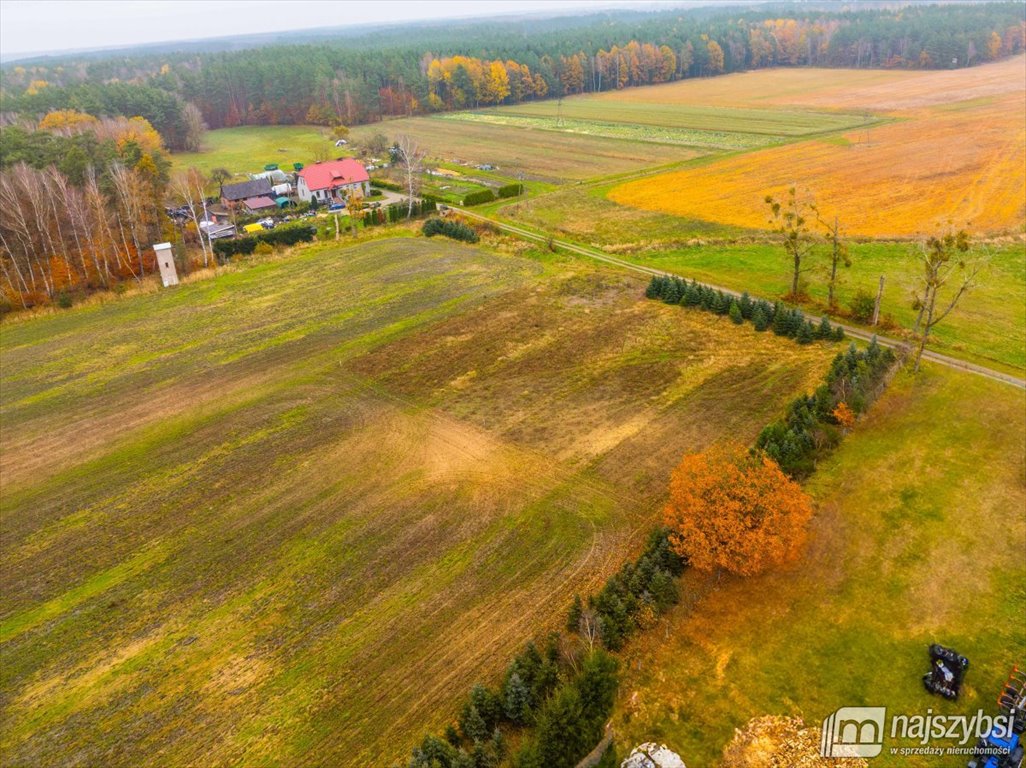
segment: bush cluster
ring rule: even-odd
[[[409,760],[408,768],[492,768],[507,757],[503,729],[525,729],[511,764],[516,768],[572,768],[601,738],[604,723],[611,712],[618,684],[617,661],[603,649],[594,647],[592,629],[605,647],[611,650],[620,648],[629,635],[651,618],[679,601],[676,579],[685,571],[685,561],[671,549],[667,529],[653,531],[642,554],[610,578],[601,592],[584,603],[577,595],[567,618],[571,630],[584,638],[575,644],[566,643],[557,633],[549,636],[542,650],[532,641],[509,663],[500,686],[494,690],[476,684],[462,708],[457,723],[449,726],[443,738],[427,735]]]
[[[473,191],[466,194],[463,198],[463,205],[467,207],[494,201],[496,199],[494,194],[491,189],[484,189]]]
[[[254,252],[258,243],[266,243],[270,245],[293,245],[299,242],[313,241],[317,231],[315,227],[308,225],[302,224],[291,226],[280,227],[259,234],[231,239],[216,240],[213,244],[214,253],[222,263],[233,256],[240,255],[249,255]]]
[[[785,473],[796,479],[807,477],[814,470],[817,461],[836,446],[844,433],[835,413],[842,402],[856,416],[866,410],[884,385],[887,373],[897,360],[894,352],[879,345],[874,337],[866,351],[858,351],[852,343],[847,351],[836,356],[823,384],[812,394],[800,396],[790,404],[784,417],[763,429],[755,445],[777,462]]]
[[[422,231],[428,238],[439,234],[457,240],[470,243],[476,243],[479,239],[477,232],[465,224],[459,222],[437,218],[430,218],[423,224]]]
[[[368,227],[398,222],[406,219],[408,214],[415,218],[434,212],[437,208],[437,204],[433,198],[426,198],[422,200],[415,200],[411,209],[407,203],[394,203],[385,207],[365,210],[362,217],[364,227]]]
[[[652,278],[645,294],[647,298],[661,300],[666,303],[702,309],[716,314],[729,316],[735,324],[751,321],[756,331],[772,330],[775,334],[792,338],[799,344],[808,344],[818,339],[839,341],[844,339],[844,331],[840,326],[834,327],[825,316],[816,324],[806,318],[800,310],[786,307],[779,302],[773,303],[763,300],[753,300],[746,292],[736,298],[722,291],[675,276],[657,275]]]
[[[667,529],[658,529],[651,534],[645,549],[637,561],[627,563],[609,579],[599,593],[589,598],[586,610],[579,596],[576,597],[568,615],[567,626],[572,631],[585,633],[594,630],[605,647],[611,650],[619,650],[630,635],[657,615],[665,611],[680,599],[676,580],[684,571],[686,563],[670,546]]]
[[[501,186],[496,193],[498,198],[506,198],[520,196],[524,191],[523,183],[511,183]]]

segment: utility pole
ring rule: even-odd
[[[872,320],[872,324],[874,327],[878,324],[885,279],[884,275],[881,275],[879,281],[879,286],[876,298]]]

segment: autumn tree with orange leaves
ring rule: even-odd
[[[669,501],[664,510],[665,521],[670,530],[671,545],[697,569],[707,571],[725,570],[739,575],[750,576],[795,561],[799,555],[806,537],[806,528],[812,514],[811,500],[799,485],[784,474],[776,463],[761,452],[751,452],[739,446],[728,445],[685,456],[671,476]]]

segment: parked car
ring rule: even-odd
[[[337,147],[342,147],[347,145],[348,141],[344,139],[338,139],[335,143],[336,148]]]
[[[266,217],[257,221],[259,224],[266,229],[272,229],[277,225],[274,219],[270,217]]]
[[[336,212],[343,211],[346,207],[341,203],[332,203],[328,208],[328,212]]]

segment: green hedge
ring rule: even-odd
[[[371,182],[371,186],[396,191],[406,191],[406,188],[403,184],[386,179],[373,179]]]
[[[489,189],[481,189],[483,190],[474,191],[466,194],[463,199],[463,205],[468,207],[494,201],[496,195]]]
[[[512,183],[500,187],[497,191],[497,196],[500,198],[504,198],[515,197],[523,194],[524,190],[523,184],[519,183]]]
[[[785,416],[762,430],[755,445],[777,462],[785,473],[797,479],[805,478],[814,471],[817,461],[831,451],[840,441],[844,431],[834,415],[835,408],[843,401],[856,416],[865,411],[884,386],[888,372],[898,359],[892,350],[881,347],[874,336],[866,351],[859,351],[851,344],[846,353],[839,353],[834,360],[824,382],[813,394],[800,396],[791,403]]]
[[[258,243],[267,243],[271,245],[293,245],[299,242],[312,241],[318,232],[314,226],[301,224],[292,226],[281,227],[255,235],[241,237],[234,239],[223,239],[213,242],[214,253],[222,263],[233,256],[240,255],[249,255],[253,253]]]
[[[439,234],[452,239],[470,243],[477,243],[480,237],[471,227],[459,222],[434,218],[430,218],[423,224],[422,231],[425,236],[432,237]]]

